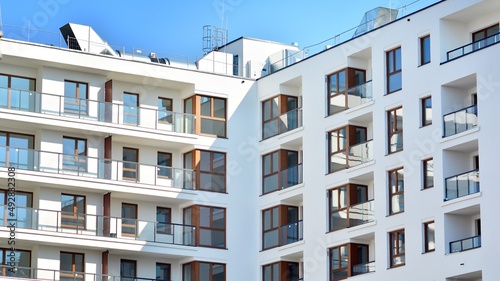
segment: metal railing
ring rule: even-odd
[[[365,263],[354,265],[352,267],[352,275],[354,276],[368,273],[375,272],[375,261],[371,261],[367,263]]]
[[[477,105],[473,105],[450,113],[443,116],[443,120],[444,136],[442,137],[447,137],[453,135],[472,129],[478,125],[477,109]]]
[[[159,281],[156,277],[151,278],[139,277],[127,277],[93,273],[68,271],[51,269],[46,269],[31,267],[15,266],[15,268],[8,265],[0,265],[1,276],[21,278],[42,280],[79,281]],[[162,281],[173,281],[171,279]]]
[[[348,108],[352,108],[363,104],[372,100],[373,99],[372,88],[372,82],[371,80],[362,84],[352,87],[347,90],[347,104]]]
[[[474,52],[485,48],[496,44],[500,42],[500,33],[499,33],[492,35],[483,39],[470,43],[452,50],[447,52],[447,61],[453,60],[469,54]]]
[[[476,236],[463,239],[451,242],[450,243],[450,253],[453,253],[460,252],[477,248],[481,247],[481,236],[479,235],[480,236]]]
[[[480,192],[480,185],[479,170],[478,169],[470,171],[461,174],[445,178],[445,201],[454,199],[476,193]]]
[[[374,200],[370,200],[370,201],[365,202],[353,205],[352,205],[348,208],[349,216],[349,227],[352,227],[368,223],[374,221],[375,214],[374,213]]]
[[[0,167],[7,167],[11,166],[23,170],[79,176],[91,178],[130,182],[152,185],[192,190],[196,189],[196,173],[193,169],[172,168],[172,167],[124,161],[77,155],[71,155],[60,153],[13,147],[0,146]]]
[[[298,108],[289,111],[275,118],[263,122],[263,139],[265,139],[278,135],[282,134],[300,127],[302,127],[302,108]]]
[[[144,128],[191,134],[195,134],[196,119],[196,115],[168,111],[164,111],[152,108],[134,106],[130,106],[122,104],[98,101],[29,91],[0,87],[0,108],[37,113],[62,116],[96,121],[108,123],[134,126]]]
[[[351,146],[348,149],[348,165],[349,167],[353,167],[373,160],[373,140],[368,140],[368,141]]]
[[[302,163],[300,163],[300,164],[286,168],[280,171],[280,179],[281,189],[285,189],[299,184],[303,182],[303,174]]]
[[[91,236],[132,239],[141,241],[190,246],[196,246],[195,241],[196,230],[195,226],[172,223],[166,223],[127,218],[116,217],[88,214],[30,208],[17,206],[13,214],[7,205],[0,205],[3,207],[0,216],[1,226],[9,226],[9,219],[16,218],[16,227],[20,229],[28,229]]]

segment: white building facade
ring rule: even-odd
[[[500,270],[494,263],[499,247],[496,242],[499,191],[493,182],[498,154],[492,149],[499,135],[493,116],[499,97],[500,2],[493,0],[445,0],[307,58],[301,54],[282,62],[279,58],[293,54],[297,47],[242,37],[207,55],[197,66],[166,63],[166,59],[137,60],[2,38],[0,73],[0,189],[4,207],[0,233],[2,278],[69,280],[299,281],[372,280],[497,280]]]

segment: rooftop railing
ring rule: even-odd
[[[365,263],[354,265],[352,267],[352,275],[354,276],[368,273],[375,272],[375,261],[371,261],[367,263]]]
[[[1,226],[9,227],[9,219],[15,218],[17,228],[82,235],[91,236],[131,239],[143,241],[178,245],[195,246],[196,236],[195,226],[171,223],[165,223],[128,218],[124,218],[80,213],[39,209],[16,206],[13,213],[6,204],[1,207],[2,212],[0,215]]]
[[[468,172],[446,178],[445,181],[445,189],[446,187],[445,201],[452,200],[461,197],[480,192],[480,185],[479,170],[473,170]]]
[[[473,105],[447,114],[443,115],[443,120],[444,136],[442,137],[447,137],[453,135],[475,128],[478,124],[477,109],[477,105]]]
[[[475,237],[471,237],[451,242],[450,243],[450,253],[460,252],[477,248],[481,247],[481,236],[473,236]]]
[[[447,52],[447,61],[453,60],[488,47],[496,44],[500,42],[500,33],[499,33],[492,35],[483,39],[465,45],[452,50]]]
[[[195,185],[196,181],[196,174],[194,170],[133,162],[92,157],[28,149],[4,146],[0,146],[0,167],[14,167],[18,169],[25,170],[78,176],[90,178],[139,183],[143,184],[184,189],[192,190],[196,189]]]
[[[0,87],[0,108],[4,108],[13,110],[61,116],[115,124],[134,126],[144,128],[190,134],[195,134],[195,125],[196,119],[195,115],[175,112],[158,110],[158,109],[91,100],[79,98],[28,91]]]

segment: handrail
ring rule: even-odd
[[[500,32],[495,34],[494,34],[480,40],[463,45],[457,48],[451,50],[446,53],[447,57],[447,61],[453,60],[474,52],[485,48],[491,46],[500,42]],[[456,57],[450,58],[450,54],[460,50],[462,50],[461,54],[458,54]],[[470,48],[472,49],[471,50],[467,52],[464,50],[468,47],[472,47],[473,46],[476,45],[477,49]],[[489,40],[495,38],[494,42],[492,42],[488,43]],[[481,43],[485,43],[484,46],[480,46],[483,44]]]
[[[460,252],[477,248],[481,247],[481,235],[476,235],[478,236],[474,236],[454,241],[453,241],[449,243],[450,249],[450,253]],[[464,242],[467,242],[471,245],[466,245],[464,248]],[[456,245],[459,247],[454,247]]]
[[[0,159],[0,166],[12,166],[18,169],[59,174],[74,175],[92,178],[118,181],[133,182],[152,185],[169,187],[192,190],[196,189],[196,171],[191,169],[177,168],[165,166],[135,162],[69,154],[5,146],[0,146],[0,151],[4,151],[5,159]]]
[[[457,113],[462,111],[466,111],[468,109],[473,108],[477,108],[477,105],[473,105],[460,109],[454,111],[443,115],[443,117],[444,117]]]
[[[375,272],[375,261],[369,261],[369,262],[353,265],[352,268],[353,276],[364,274],[368,273]]]
[[[444,201],[446,201],[454,199],[472,194],[478,193],[480,190],[479,169],[475,169],[467,172],[445,178],[445,197]]]
[[[445,178],[445,181],[452,178],[464,175],[475,172],[479,173],[479,169],[474,169],[472,170],[468,170],[470,171],[460,173],[455,175],[450,176]]]
[[[478,125],[477,114],[477,105],[474,105],[464,108],[443,115],[443,137],[447,137],[453,135],[472,129]]]
[[[285,189],[302,183],[303,181],[303,176],[302,163],[299,163],[299,164],[288,167],[284,169],[280,170],[280,189]]]
[[[280,233],[279,246],[281,246],[297,242],[303,240],[303,222],[304,221],[300,220],[299,221],[280,226],[279,229],[280,229]]]

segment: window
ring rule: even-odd
[[[81,230],[85,229],[86,225],[85,223],[86,219],[85,209],[86,207],[85,196],[66,194],[61,194],[61,227],[66,228],[72,228]]]
[[[196,122],[197,126],[196,130],[197,134],[201,134],[219,137],[226,137],[226,100],[227,99],[196,95],[189,98],[184,101],[185,113],[194,114],[199,121]]]
[[[366,83],[366,71],[361,69],[347,68],[327,76],[327,104],[329,105],[327,109],[327,114],[332,115],[347,109],[361,103],[358,99],[366,98],[366,92],[360,89],[355,89],[353,88]]]
[[[203,206],[196,205],[184,209],[184,224],[196,226],[196,235],[197,245],[206,247],[225,248],[226,246],[226,209],[217,207]]]
[[[1,276],[9,276],[23,278],[32,278],[30,269],[31,265],[31,251],[18,249],[17,246],[14,252],[16,264],[16,270],[12,270],[9,263],[11,258],[9,255],[13,252],[11,252],[10,248],[0,248],[0,254]]]
[[[390,257],[390,266],[391,268],[404,265],[405,263],[405,231],[406,230],[403,229],[395,231],[389,233]]]
[[[262,246],[263,250],[272,248],[292,243],[301,240],[301,232],[299,220],[298,207],[281,205],[268,209],[262,211],[263,232],[262,235]]]
[[[389,213],[390,215],[399,213],[404,212],[404,172],[403,168],[399,168],[388,172],[389,182]]]
[[[432,188],[434,185],[433,166],[433,159],[431,158],[423,161],[423,189]]]
[[[226,281],[225,270],[225,264],[216,263],[208,262],[200,262],[196,261],[183,265],[183,276],[182,281]]]
[[[121,259],[120,262],[120,280],[123,281],[135,281],[136,279],[137,267],[136,262],[135,260],[131,260]]]
[[[262,179],[263,189],[262,194],[266,194],[275,191],[295,185],[299,184],[301,181],[301,175],[299,175],[298,158],[298,152],[287,150],[279,150],[265,155],[262,157],[263,167],[263,181]]]
[[[11,166],[19,169],[32,170],[34,167],[34,158],[32,149],[34,148],[34,136],[8,132],[0,132],[0,166],[7,167]]]
[[[226,153],[201,150],[194,150],[185,154],[184,155],[184,169],[194,169],[197,175],[196,180],[196,188],[200,190],[218,192],[226,192]]]
[[[430,40],[430,35],[429,35],[422,37],[418,40],[420,40],[420,65],[423,65],[429,63],[431,60]]]
[[[33,219],[36,219],[36,216],[32,208],[33,207],[32,202],[33,194],[30,192],[24,192],[16,189],[15,199],[16,207],[15,217],[16,221],[16,226],[19,228],[26,228],[31,229],[33,224]],[[8,206],[8,190],[0,190],[0,205]],[[0,226],[8,226],[9,223],[7,219],[11,217],[8,216],[8,212],[4,211],[5,212],[0,212]],[[5,211],[7,209],[5,206]]]
[[[349,125],[349,126],[336,129],[332,131],[328,132],[329,150],[329,173],[331,173],[348,168],[351,166],[355,166],[368,160],[367,154],[369,153],[368,149],[365,150],[365,154],[361,153],[355,154],[350,152],[350,148],[359,144],[367,142],[367,128]]]
[[[387,93],[389,94],[402,89],[402,74],[401,51],[401,47],[396,48],[390,51],[386,52],[387,72]]]
[[[341,280],[353,276],[360,274],[367,273],[373,270],[367,265],[369,261],[368,250],[368,245],[351,243],[349,244],[343,245],[335,247],[329,249],[330,269],[330,275],[329,280],[332,281]]]
[[[171,273],[171,268],[170,264],[160,263],[156,263],[156,280],[168,281],[172,280],[170,279]]]
[[[299,127],[301,122],[298,110],[298,99],[299,98],[285,95],[280,95],[262,102],[262,139],[266,139],[289,131]]]
[[[70,114],[75,114],[80,116],[83,115],[83,116],[88,115],[88,84],[79,82],[69,81],[65,80],[64,99],[64,112]]]
[[[233,75],[238,76],[239,74],[239,57],[238,55],[234,55],[233,58]]]
[[[388,148],[389,154],[395,152],[403,150],[403,111],[402,106],[398,108],[394,109],[387,112],[388,117]]]
[[[158,100],[158,122],[161,123],[173,123],[173,103],[172,99],[159,97]]]
[[[0,108],[7,108],[19,110],[34,111],[35,109],[35,95],[32,94],[31,91],[35,91],[35,79],[15,76],[4,74],[0,74]]]
[[[122,176],[124,180],[130,180],[137,181],[138,179],[138,168],[139,150],[134,148],[129,148],[123,147],[123,172]]]
[[[135,204],[122,203],[122,236],[128,236],[135,237],[137,233],[136,234],[137,226],[137,205]]]
[[[123,92],[123,123],[125,124],[138,126],[139,124],[139,95],[137,94]]]
[[[342,246],[329,249],[330,263],[330,280],[339,280],[344,279],[348,277],[349,268],[348,263],[349,259],[348,258],[348,245],[344,245]]]
[[[429,97],[423,98],[421,100],[421,117],[422,115],[421,125],[422,127],[427,126],[432,124],[432,99],[429,95]]]
[[[473,33],[472,36],[472,38],[473,42],[477,42],[482,40],[486,38],[494,35],[498,33],[499,33],[499,24],[496,24],[489,27],[478,31]],[[481,47],[479,42],[478,44],[479,45],[475,46],[480,48],[485,46],[486,44],[483,43],[483,46],[482,45]]]
[[[172,178],[172,154],[170,153],[162,152],[158,152],[157,155],[157,175],[160,177]]]
[[[424,241],[425,245],[424,249],[426,253],[431,252],[435,250],[435,225],[434,221],[430,221],[432,222],[427,222],[423,224],[424,228]]]
[[[84,254],[80,253],[60,252],[60,271],[61,269],[60,278],[61,281],[80,280],[84,280],[85,265],[84,258]]]
[[[83,172],[87,170],[87,140],[83,139],[69,137],[63,136],[63,169],[68,170],[74,170]]]
[[[172,234],[171,213],[171,208],[157,207],[156,213],[157,229],[158,230],[156,230],[158,234]]]
[[[334,231],[349,227],[360,225],[372,220],[374,218],[368,214],[373,212],[369,204],[360,204],[368,202],[368,186],[353,184],[348,184],[348,185],[337,187],[328,191],[329,207],[329,231]],[[353,213],[350,207],[355,205],[357,206]],[[360,216],[360,214],[365,214],[364,216]]]
[[[263,277],[262,281],[295,281],[299,280],[299,264],[294,262],[281,261],[276,263],[265,265],[262,267]]]

